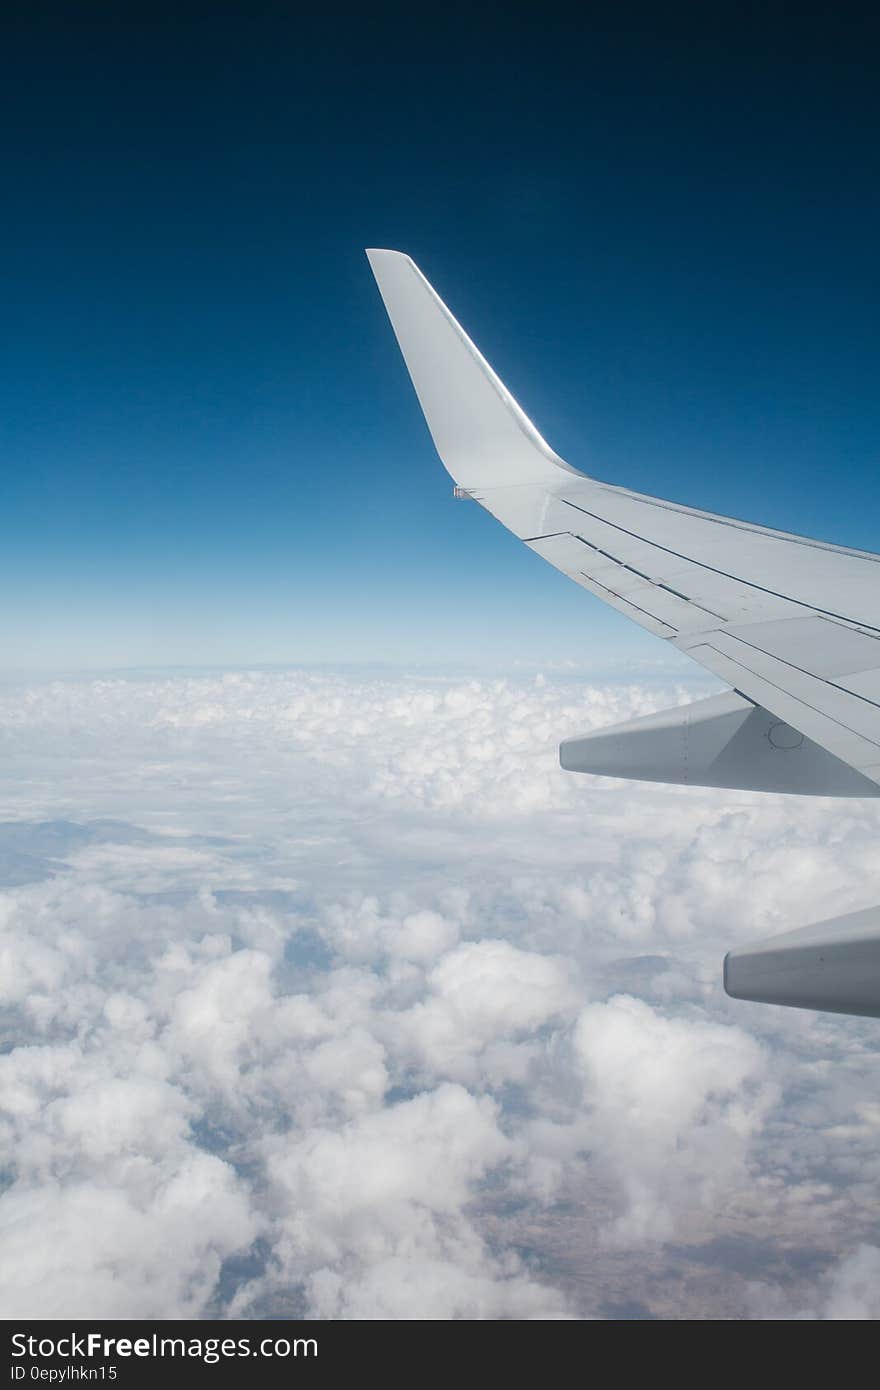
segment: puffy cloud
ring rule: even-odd
[[[576,1061],[584,1076],[584,1095],[593,1120],[589,1131],[596,1136],[596,1153],[617,1176],[626,1192],[627,1208],[607,1233],[617,1244],[636,1245],[675,1237],[677,1213],[684,1207],[711,1212],[730,1190],[748,1183],[747,1148],[772,1098],[765,1052],[743,1029],[691,1017],[667,1018],[640,999],[617,995],[607,1002],[587,1006],[578,1018],[572,1039]]]
[[[515,947],[500,939],[464,943],[441,958],[426,976],[427,996],[393,1021],[401,1040],[408,1039],[416,1056],[429,1072],[477,1083],[488,1080],[501,1082],[508,1076],[519,1081],[532,1048],[516,1047],[517,1040],[533,1036],[537,1030],[571,1012],[576,996],[569,979],[571,963]]]
[[[218,1279],[224,1257],[253,1241],[259,1228],[229,1166],[207,1153],[193,1153],[146,1193],[134,1191],[118,1179],[105,1186],[93,1175],[85,1182],[43,1183],[36,1189],[14,1187],[3,1197],[1,1299],[6,1317],[94,1318],[149,1318],[198,1317],[206,1307]]]
[[[876,805],[627,784],[561,774],[555,752],[560,737],[688,698],[682,684],[585,686],[565,681],[312,671],[60,681],[0,691],[0,730],[9,817],[0,838],[0,1143],[7,1162],[0,1202],[0,1288],[12,1315],[88,1316],[311,1315],[335,1317],[876,1316],[878,1127],[873,1023],[734,1004],[720,990],[720,958],[733,943],[871,903],[879,861]]]
[[[336,1270],[322,1269],[309,1277],[310,1305],[318,1318],[387,1319],[556,1319],[566,1317],[564,1300],[557,1292],[515,1272],[507,1273],[503,1267],[491,1266],[483,1259],[468,1260],[469,1252],[458,1249],[451,1260],[393,1257],[372,1263],[361,1278],[350,1279]],[[503,1263],[516,1272],[518,1264],[510,1259]]]

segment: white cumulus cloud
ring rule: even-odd
[[[731,944],[876,902],[880,856],[876,805],[629,784],[562,774],[555,754],[560,738],[701,693],[670,682],[581,685],[572,679],[484,679],[401,673],[290,671],[61,680],[0,689],[0,746],[6,783],[0,850],[0,1305],[7,1316],[250,1316],[539,1318],[613,1316],[876,1317],[878,1136],[876,1031],[872,1022],[736,1004],[722,993],[720,961]]]

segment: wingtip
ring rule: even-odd
[[[374,258],[391,257],[411,262],[411,258],[406,253],[390,248],[365,248],[365,253],[369,261],[372,263]]]

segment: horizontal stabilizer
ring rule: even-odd
[[[875,907],[759,941],[745,949],[729,952],[724,961],[724,988],[729,995],[738,999],[880,1018],[880,908]]]
[[[833,796],[880,796],[880,787],[760,706],[754,705],[733,691],[563,741],[560,747],[560,763],[565,770],[649,781],[737,789]]]

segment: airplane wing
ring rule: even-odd
[[[553,452],[409,257],[391,250],[372,250],[367,253],[438,453],[462,495],[471,496],[537,553],[573,580],[693,658],[732,687],[728,693],[562,742],[559,756],[566,769],[662,781],[828,795],[880,795],[880,557],[711,514],[600,482],[574,469]],[[880,1017],[880,909],[875,908],[753,943],[727,955],[724,967],[725,990],[740,999]]]
[[[409,257],[391,249],[367,251],[373,271],[438,453],[462,495],[469,495],[550,564],[648,630],[682,650],[731,687],[733,694],[562,743],[562,765],[575,770],[714,785],[838,795],[880,795],[880,556],[836,546],[698,510],[595,480],[573,468],[554,453]]]

